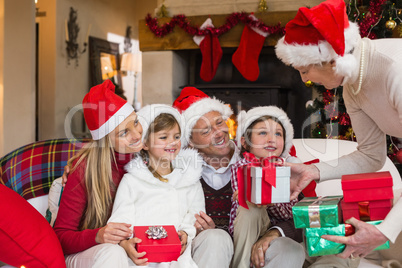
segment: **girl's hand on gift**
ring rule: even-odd
[[[122,223],[108,223],[108,224],[100,229],[99,230],[96,235],[95,241],[100,244],[103,243],[107,243],[118,244],[119,242],[128,238],[132,235],[132,231],[131,226],[130,224]]]
[[[178,231],[179,238],[181,242],[181,250],[180,255],[184,252],[187,246],[187,243],[188,235],[185,231],[179,230],[181,231]]]
[[[215,228],[215,224],[212,219],[212,218],[208,216],[205,212],[201,211],[200,212],[199,214],[195,214],[196,221],[194,225],[197,231],[197,235],[202,231],[208,229],[213,229]]]
[[[144,266],[149,264],[147,258],[141,258],[147,253],[145,252],[140,252],[142,253],[137,252],[136,248],[135,247],[136,244],[141,242],[141,239],[135,237],[128,240],[122,240],[119,244],[120,246],[124,248],[128,256],[136,265],[140,266]]]
[[[285,165],[291,167],[291,171],[290,186],[291,193],[290,200],[296,199],[300,193],[304,188],[308,186],[311,181],[320,179],[320,174],[318,168],[314,165],[307,165],[299,163],[292,163],[286,162]]]
[[[261,268],[265,266],[265,253],[267,250],[271,242],[272,241],[277,238],[281,236],[278,230],[276,229],[272,229],[265,234],[254,244],[252,248],[250,261],[251,261],[250,267]]]
[[[233,201],[238,201],[238,190],[237,190],[233,193],[232,197]]]
[[[355,234],[346,237],[342,236],[327,235],[323,235],[322,238],[331,241],[339,243],[346,244],[346,247],[342,253],[335,255],[342,258],[349,258],[349,257],[353,259],[358,257],[362,258],[372,251],[377,247],[385,243],[388,239],[385,235],[380,232],[375,226],[356,219],[353,217],[345,222],[351,224],[355,227]]]

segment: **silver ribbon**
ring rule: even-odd
[[[148,239],[159,239],[166,238],[168,235],[166,230],[161,226],[151,226],[144,232],[148,235]]]

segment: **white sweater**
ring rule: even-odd
[[[191,258],[191,241],[195,237],[196,231],[194,226],[195,220],[194,214],[205,211],[205,203],[204,196],[200,180],[203,160],[194,149],[182,149],[172,164],[174,168],[173,172],[164,177],[168,179],[167,183],[161,181],[153,176],[143,162],[142,158],[138,157],[134,159],[126,165],[127,174],[125,174],[118,188],[115,199],[112,214],[108,222],[121,222],[128,223],[134,226],[165,225],[174,225],[177,231],[182,230],[188,234],[188,242],[186,251],[178,258],[178,263],[172,262],[169,267],[197,267]]]
[[[337,161],[315,164],[320,171],[320,181],[339,178],[345,174],[373,172],[382,168],[386,159],[386,134],[402,138],[402,38],[370,40],[365,38],[361,40],[365,43],[363,84],[361,91],[356,95],[352,94],[351,84],[356,91],[359,83],[358,68],[354,73],[352,77],[344,86],[343,94],[347,111],[350,116],[352,124],[358,143],[357,151],[342,157]],[[402,230],[402,200],[399,200],[390,214],[382,224],[378,225],[378,229],[393,242]],[[354,52],[357,62],[360,62],[361,44]]]

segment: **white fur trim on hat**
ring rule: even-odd
[[[294,67],[301,67],[313,64],[320,64],[324,62],[329,62],[334,59],[337,63],[342,57],[338,55],[329,43],[325,40],[319,41],[317,45],[309,44],[305,45],[301,44],[289,44],[284,42],[285,36],[278,41],[275,51],[278,58],[287,65],[291,65]],[[349,57],[350,54],[357,45],[361,39],[357,23],[349,22],[349,27],[344,30],[345,44],[345,51],[344,58],[335,71],[339,74],[348,75],[348,67],[344,67],[350,64],[358,64],[353,62],[357,60],[353,57]]]
[[[286,133],[285,140],[285,144],[284,149],[280,157],[288,157],[290,150],[293,145],[293,141],[294,131],[293,126],[290,121],[287,115],[281,108],[274,106],[263,106],[261,107],[256,107],[251,109],[247,112],[243,111],[240,112],[237,118],[238,125],[237,130],[236,137],[238,146],[241,147],[241,138],[244,134],[248,127],[257,119],[263,116],[270,116],[278,119],[282,125]]]
[[[169,114],[173,115],[178,123],[181,130],[181,137],[183,137],[183,128],[184,124],[183,123],[184,121],[182,116],[177,109],[176,109],[171,106],[163,104],[153,104],[145,106],[137,112],[138,118],[142,126],[143,130],[142,142],[144,139],[148,131],[150,124],[154,121],[156,117],[163,113]]]
[[[93,140],[99,140],[104,137],[111,132],[119,125],[133,112],[134,112],[134,109],[131,104],[125,103],[121,108],[102,125],[97,129],[93,130],[90,130]]]
[[[185,146],[188,144],[190,139],[192,130],[194,126],[201,117],[207,113],[214,111],[219,112],[225,120],[231,116],[233,112],[230,107],[214,97],[215,98],[211,98],[207,97],[209,98],[204,98],[194,103],[183,112],[182,114],[184,118],[185,122],[184,134],[184,138],[182,141],[182,145]]]

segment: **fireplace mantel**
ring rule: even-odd
[[[177,26],[174,28],[173,32],[162,38],[156,37],[149,29],[144,20],[140,20],[139,25],[139,43],[141,52],[152,51],[183,50],[192,49],[198,49],[198,47],[193,40],[193,36],[189,35],[184,30]],[[284,11],[280,12],[276,12],[256,13],[255,16],[269,26],[275,26],[280,22],[282,26],[295,17],[297,11]],[[245,24],[239,23],[226,33],[219,37],[220,44],[222,48],[227,47],[238,47],[240,42],[240,38]],[[217,15],[207,16],[195,16],[187,17],[192,25],[201,26],[204,21],[209,17],[211,17],[213,24],[218,27],[224,24],[226,19],[229,15]],[[279,35],[273,35],[267,37],[263,46],[274,46],[280,37]],[[162,18],[158,20],[160,26],[172,19],[170,18]]]

